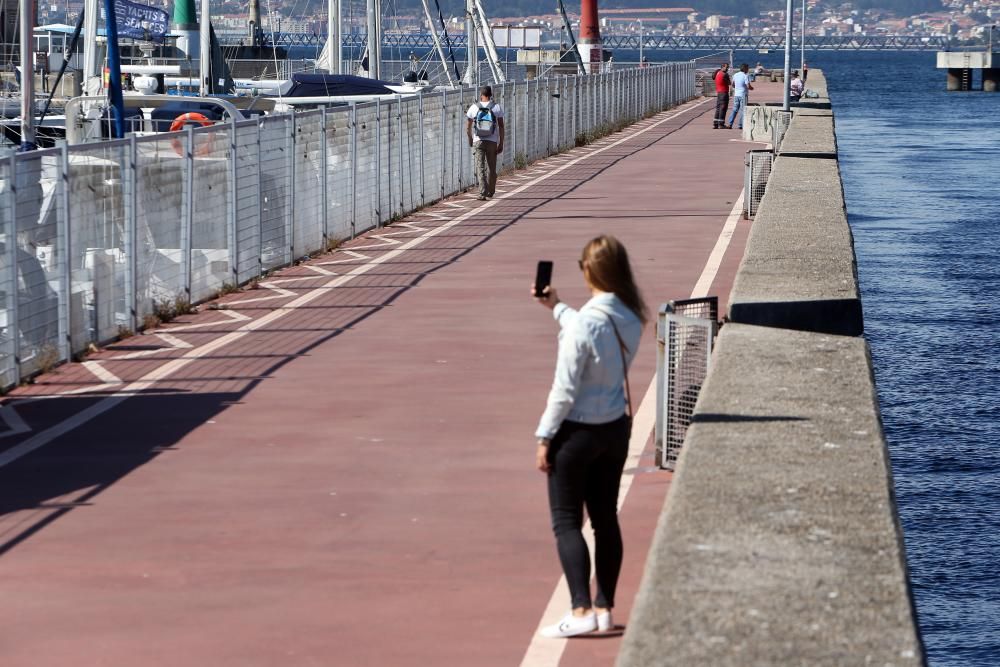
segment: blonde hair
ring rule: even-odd
[[[609,235],[601,235],[588,242],[583,249],[581,261],[587,279],[591,285],[602,291],[613,293],[645,324],[648,319],[648,309],[635,282],[625,247],[618,239]]]

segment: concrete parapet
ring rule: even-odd
[[[807,157],[816,157],[836,159],[837,151],[833,116],[832,111],[826,109],[800,108],[795,110],[792,120],[781,142],[779,154],[784,156]]]
[[[848,225],[837,160],[779,156],[774,163],[765,194],[760,204],[730,298],[729,319],[734,322],[847,335],[860,335],[864,330],[853,248],[853,238]]]
[[[908,587],[901,531],[897,521],[888,454],[882,432],[867,346],[864,339],[727,323],[720,334],[711,372],[701,393],[647,562],[644,577],[618,662],[621,667],[656,665],[922,665],[923,652]]]

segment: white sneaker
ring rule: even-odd
[[[584,616],[574,616],[571,611],[557,624],[545,627],[539,632],[542,636],[550,638],[563,638],[575,636],[592,632],[597,629],[598,625],[596,614],[591,613]]]
[[[597,628],[599,632],[606,632],[614,629],[614,625],[611,612],[610,610],[596,614]]]

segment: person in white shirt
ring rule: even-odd
[[[627,369],[636,353],[648,311],[633,278],[626,250],[614,236],[599,236],[585,245],[579,265],[593,296],[578,312],[560,301],[554,288],[548,287],[537,301],[551,310],[560,327],[556,372],[546,406],[535,434],[537,440],[536,467],[548,475],[548,491],[553,530],[571,596],[571,610],[559,623],[542,629],[541,634],[547,637],[566,637],[614,628],[611,615],[623,551],[617,516],[617,495],[631,434],[631,401],[628,392]],[[592,599],[590,588],[591,570],[590,555],[582,534],[584,504],[595,533],[596,596]]]
[[[485,200],[494,196],[497,178],[497,156],[503,152],[505,134],[504,111],[501,105],[492,100],[492,87],[484,86],[480,92],[480,101],[470,106],[467,112],[467,134],[469,145],[473,150],[480,192],[478,199]]]
[[[726,129],[732,129],[737,116],[739,116],[739,129],[743,130],[743,122],[746,106],[748,102],[748,90],[754,90],[748,75],[749,67],[748,63],[744,63],[740,66],[740,70],[733,76],[732,81],[734,89],[733,104],[728,121],[726,124]]]
[[[804,90],[804,84],[797,71],[792,72],[792,79],[789,85],[789,90],[790,102],[796,103],[799,102]]]

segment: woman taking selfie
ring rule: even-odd
[[[572,609],[559,623],[542,629],[544,637],[569,637],[598,630],[605,631],[614,628],[611,613],[623,555],[622,541],[617,516],[617,497],[631,430],[630,397],[626,396],[627,370],[637,350],[648,311],[635,284],[625,248],[614,236],[599,236],[585,245],[579,265],[593,297],[577,312],[559,300],[556,290],[548,286],[536,300],[551,310],[560,327],[556,371],[546,408],[536,432],[538,469],[547,474],[550,511],[560,560],[570,589]],[[590,597],[591,566],[589,552],[582,534],[584,505],[595,533],[596,597]]]

